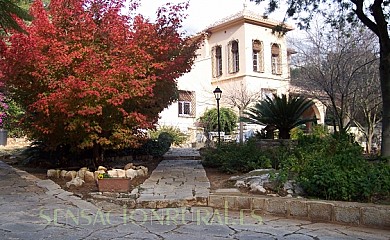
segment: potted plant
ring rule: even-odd
[[[100,192],[129,192],[130,190],[131,184],[131,180],[130,178],[126,178],[112,177],[106,173],[100,173],[98,176],[97,184]]]

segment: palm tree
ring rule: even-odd
[[[306,123],[315,121],[315,118],[302,118],[303,113],[312,106],[314,102],[304,97],[300,96],[288,96],[284,94],[280,97],[274,94],[272,99],[268,96],[263,100],[258,101],[255,105],[244,112],[247,117],[243,117],[243,121],[251,123],[265,125],[269,125],[274,127],[279,130],[279,139],[290,139],[290,130],[298,126]]]
[[[21,19],[31,21],[32,17],[27,13],[27,11],[21,8],[10,0],[0,0],[0,27],[4,32],[8,29],[13,29],[21,32],[25,32],[19,25],[15,20],[13,16],[15,16]]]

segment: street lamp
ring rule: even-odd
[[[217,117],[218,121],[218,143],[220,146],[220,130],[221,132],[220,125],[220,116],[219,101],[221,98],[222,93],[221,89],[217,86],[217,88],[213,91],[215,98],[217,102],[217,113],[218,119]]]

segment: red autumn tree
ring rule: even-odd
[[[158,113],[175,100],[176,92],[176,79],[190,70],[199,41],[184,36],[180,29],[186,4],[168,5],[159,9],[157,13],[157,19],[154,23],[140,15],[132,17],[131,13],[136,9],[138,3],[131,1],[128,15],[122,14],[124,0],[107,1],[103,0],[52,0],[47,12],[41,1],[37,0],[33,4],[30,11],[34,19],[30,25],[22,25],[28,35],[16,33],[10,37],[8,46],[3,49],[0,69],[9,92],[26,110],[23,125],[30,137],[42,141],[53,148],[64,145],[85,149],[89,148],[94,149],[94,160],[102,160],[101,149],[135,146],[144,138],[141,129],[150,128],[158,120]]]

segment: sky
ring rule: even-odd
[[[243,10],[244,3],[246,3],[248,9],[262,15],[266,8],[266,4],[258,5],[248,0],[189,0],[189,8],[186,13],[188,14],[187,19],[183,22],[183,26],[186,32],[190,34],[198,33],[217,21]],[[169,2],[174,3],[178,3],[186,0],[141,0],[141,6],[138,11],[145,16],[149,16],[152,20],[158,7]],[[279,21],[282,21],[285,13],[281,10],[270,15],[269,18]]]

